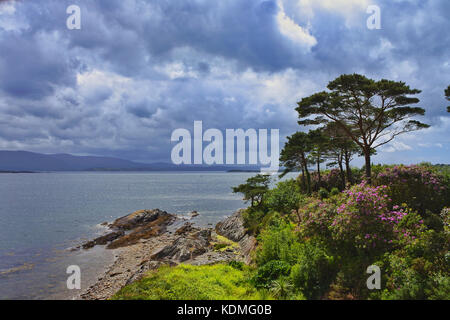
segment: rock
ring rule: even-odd
[[[216,226],[216,230],[217,234],[221,235],[233,241],[238,242],[242,240],[246,234],[246,230],[244,227],[244,222],[242,216],[243,209],[237,211],[231,216],[220,222]]]
[[[210,246],[211,234],[211,230],[208,229],[197,232],[190,237],[185,237],[181,236],[174,241],[171,245],[165,247],[161,250],[152,256],[152,260],[170,260],[176,262],[183,262],[189,260],[206,252],[207,252]]]
[[[193,227],[193,224],[189,222],[188,222],[174,232],[176,233],[174,234],[178,235],[182,235],[193,231],[198,229]]]
[[[110,276],[111,278],[122,274],[122,272],[118,272],[110,274]]]
[[[244,237],[239,243],[241,249],[241,253],[243,257],[246,264],[250,264],[252,260],[252,253],[256,248],[258,243],[257,242],[256,238],[247,234]]]
[[[190,217],[193,218],[199,216],[199,213],[197,211],[193,211],[190,213]]]
[[[157,218],[153,220],[153,218],[147,217],[149,220],[141,219],[140,226],[135,227],[130,233],[121,237],[110,243],[107,247],[107,249],[114,249],[129,246],[138,243],[143,239],[147,239],[158,236],[166,232],[168,226],[173,223],[176,218],[175,216],[159,210],[152,210]],[[134,226],[138,222],[133,222]]]
[[[112,232],[105,235],[97,238],[82,245],[83,249],[89,249],[97,245],[105,245],[110,242],[115,240],[120,237],[124,235],[124,231],[119,231],[115,232]]]
[[[130,230],[135,228],[141,225],[146,224],[152,222],[156,220],[162,216],[168,215],[168,213],[164,211],[157,209],[152,210],[143,210],[137,211],[128,215],[117,219],[111,224],[111,228],[115,229],[124,230]]]
[[[150,270],[154,270],[158,268],[162,265],[162,263],[158,261],[145,261],[145,264],[144,262],[140,265],[140,269],[134,273],[132,275],[126,282],[125,285],[128,285],[134,282],[139,280]]]

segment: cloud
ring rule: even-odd
[[[0,5],[0,148],[44,152],[109,155],[142,161],[170,161],[170,136],[173,129],[191,128],[195,120],[203,120],[205,128],[280,128],[283,139],[297,130],[306,130],[297,126],[296,102],[303,97],[324,89],[329,81],[344,73],[361,72],[374,79],[386,78],[405,81],[413,87],[423,90],[419,99],[428,112],[423,120],[433,126],[429,129],[400,137],[387,147],[374,158],[378,161],[401,162],[407,157],[417,161],[429,155],[436,162],[450,162],[448,116],[443,91],[448,85],[450,41],[448,33],[442,32],[450,27],[446,14],[450,9],[448,0],[422,1],[377,1],[248,0],[209,1],[201,0],[140,0],[78,1],[82,15],[82,30],[66,30],[66,9],[73,1],[66,0],[10,1]],[[368,4],[377,4],[381,8],[382,30],[368,30],[366,26]]]
[[[285,36],[295,43],[302,47],[310,49],[312,47],[317,44],[317,40],[309,33],[309,31],[303,28],[296,23],[290,18],[286,14],[284,10],[283,3],[281,0],[278,0],[279,11],[277,15],[277,21],[280,32]]]

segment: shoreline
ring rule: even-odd
[[[108,225],[110,233],[84,244],[89,247],[100,239],[101,245],[105,245],[105,250],[111,250],[114,255],[114,261],[104,269],[100,276],[89,288],[82,290],[72,299],[81,300],[104,300],[109,299],[123,287],[143,277],[147,272],[158,269],[162,265],[174,266],[180,264],[203,265],[228,262],[235,260],[250,263],[250,253],[256,245],[256,239],[247,235],[243,226],[239,210],[212,228],[197,227],[194,221],[198,213],[192,212],[190,218],[182,217],[156,209],[138,211],[118,219]],[[104,242],[105,237],[111,241]],[[121,231],[125,231],[122,235]]]

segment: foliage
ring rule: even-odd
[[[298,252],[298,259],[296,264],[292,267],[290,276],[295,287],[303,293],[307,299],[319,299],[325,293],[336,276],[337,268],[335,258],[328,253],[325,247],[317,242],[307,241],[302,244]]]
[[[288,276],[292,267],[287,263],[283,261],[277,260],[272,260],[267,263],[258,269],[256,275],[252,279],[252,283],[258,288],[270,288],[272,281],[276,280],[283,276]]]
[[[238,300],[243,299],[247,300],[260,299],[261,297],[257,290],[250,285],[248,281],[248,275],[246,271],[245,272],[228,265],[218,264],[216,265],[197,266],[185,265],[180,265],[176,267],[162,267],[157,271],[148,273],[143,279],[125,287],[118,292],[113,298],[119,300]]]
[[[284,214],[289,214],[293,210],[297,209],[304,197],[301,195],[300,188],[296,180],[290,179],[290,180],[279,182],[277,185],[277,187],[269,191],[265,199],[264,206],[268,211],[275,211]]]
[[[280,215],[276,212],[270,212],[266,213],[265,211],[261,210],[256,210],[251,208],[247,208],[242,214],[243,219],[244,223],[244,226],[250,234],[257,235],[268,225]]]
[[[279,220],[279,223],[275,225],[271,225],[262,232],[259,237],[260,245],[257,251],[256,260],[258,266],[262,266],[273,260],[282,261],[291,265],[295,263],[297,260],[296,252],[299,245],[298,238],[294,232],[294,225],[283,220]]]
[[[287,297],[291,295],[293,288],[293,286],[288,277],[281,277],[276,280],[272,281],[272,283],[270,289],[275,298],[282,300],[286,299]]]
[[[270,180],[270,176],[261,174],[259,174],[254,177],[247,179],[246,183],[232,188],[233,193],[240,193],[244,194],[244,201],[250,201],[251,207],[257,206],[256,207],[260,206],[264,199],[264,195],[268,192],[269,188]]]
[[[335,196],[339,195],[340,192],[338,188],[334,187],[335,188],[332,188],[330,192],[330,196]]]
[[[319,198],[323,200],[324,199],[328,198],[329,197],[329,193],[327,189],[323,188],[320,188],[319,193],[318,191]]]
[[[321,188],[323,188],[329,191],[334,188],[336,188],[340,190],[343,190],[341,173],[339,169],[330,169],[332,170],[323,171],[321,176],[321,180],[319,184],[319,181],[317,172],[313,172],[311,175],[311,179],[312,189],[313,191],[317,191]]]
[[[303,132],[297,132],[289,137],[281,153],[280,158],[280,163],[285,169],[281,176],[282,177],[288,173],[293,171],[297,171],[300,169],[302,173],[301,180],[302,189],[306,191],[307,194],[311,193],[311,182],[310,175],[308,167],[308,157],[309,153],[313,150],[313,144],[314,142],[312,136],[315,134],[312,132],[308,134]]]
[[[389,189],[388,193],[393,203],[398,204],[406,203],[411,208],[418,211],[424,218],[427,210],[435,213],[439,213],[449,201],[450,197],[449,181],[443,175],[437,174],[431,166],[425,165],[414,165],[408,166],[400,165],[384,167],[376,176],[374,180],[374,185],[388,185]]]

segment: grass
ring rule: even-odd
[[[241,300],[254,300],[270,298],[265,292],[259,292],[248,283],[250,269],[239,270],[224,264],[218,264],[214,265],[197,266],[185,265],[181,265],[174,267],[163,266],[156,271],[151,272],[145,277],[139,281],[127,286],[122,289],[111,298],[114,300]]]
[[[216,251],[220,251],[222,252],[230,249],[234,251],[238,250],[239,246],[239,244],[220,235],[217,235],[214,240],[213,242],[214,248]]]

